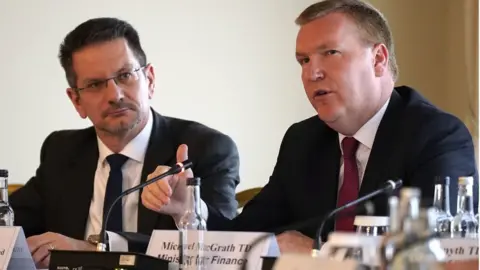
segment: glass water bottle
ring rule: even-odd
[[[435,185],[433,207],[434,211],[436,215],[436,222],[435,231],[438,232],[441,237],[450,237],[450,230],[453,217],[450,210],[449,190],[450,184],[450,177],[435,177]]]
[[[475,218],[473,210],[473,183],[474,181],[473,177],[459,177],[458,182],[457,209],[457,213],[454,218],[452,224],[451,229],[451,233],[452,237],[471,238],[477,238],[477,221]]]
[[[14,226],[14,213],[9,203],[8,196],[8,170],[6,170],[0,169],[0,226]]]
[[[204,237],[204,233],[207,229],[206,222],[203,218],[201,210],[200,187],[200,178],[196,177],[187,179],[186,183],[187,187],[187,208],[179,222],[180,240],[181,245],[180,252],[180,259],[179,268],[182,270],[202,270],[207,268],[206,258],[203,255],[204,248],[203,243]]]

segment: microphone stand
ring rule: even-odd
[[[323,232],[326,222],[337,215],[339,213],[346,209],[369,200],[374,197],[384,193],[389,193],[402,186],[403,182],[402,180],[398,180],[395,182],[391,180],[388,180],[385,187],[377,190],[346,204],[331,211],[322,222],[320,227],[316,232],[312,249],[312,257],[318,257],[320,252],[321,244],[321,236]]]
[[[129,194],[139,190],[167,176],[180,173],[192,166],[192,161],[186,160],[177,164],[168,171],[141,184],[127,190],[121,193],[110,206],[104,219],[99,237],[100,238],[95,251],[58,250],[51,250],[50,259],[49,270],[68,269],[131,269],[140,270],[149,269],[165,270],[170,269],[171,262],[167,260],[144,254],[132,252],[106,252],[106,226],[112,209],[115,204],[124,197]]]
[[[317,224],[325,218],[324,216],[317,216],[307,220],[288,225],[281,227],[273,232],[274,235],[277,235],[283,232],[290,230],[300,230],[306,227]],[[241,270],[247,270],[247,260],[250,254],[254,247],[271,236],[272,235],[268,233],[264,235],[257,238],[252,242],[250,244],[251,248],[246,252],[244,254],[242,259],[246,263],[242,264]],[[371,215],[375,212],[373,203],[368,201],[362,206],[364,206],[361,210],[357,211],[353,211],[345,213],[341,214],[347,216],[355,215],[359,212],[365,211],[367,215]]]
[[[116,203],[124,197],[128,195],[145,187],[146,186],[156,182],[168,176],[180,173],[192,166],[192,162],[186,159],[185,161],[177,163],[175,166],[166,172],[151,179],[143,183],[132,188],[126,190],[121,193],[113,202],[110,206],[102,224],[101,230],[99,236],[99,241],[96,248],[96,251],[100,251],[105,252],[106,250],[106,231],[107,223],[109,219],[111,212]]]

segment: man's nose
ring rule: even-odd
[[[114,79],[113,79],[106,81],[106,85],[105,94],[108,95],[108,100],[111,101],[118,101],[124,98],[124,92],[122,88],[118,86]]]
[[[316,58],[312,58],[309,63],[309,79],[312,81],[316,81],[324,78],[324,70],[323,65],[320,60]]]

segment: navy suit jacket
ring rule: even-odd
[[[91,127],[83,130],[66,130],[54,132],[48,136],[42,146],[39,166],[34,177],[29,180],[26,185],[12,194],[9,200],[15,213],[15,225],[23,227],[27,237],[51,231],[78,239],[84,239],[90,204],[93,195],[94,179],[99,154],[95,130]],[[153,126],[141,176],[141,182],[146,182],[148,174],[153,172],[158,165],[174,165],[176,161],[176,153],[178,146],[184,143],[189,146],[189,158],[192,162],[195,176],[201,177],[201,197],[213,215],[233,218],[237,212],[237,202],[235,198],[235,189],[239,182],[239,157],[235,143],[226,135],[196,122],[163,116],[153,111]],[[138,211],[137,232],[133,233],[118,232],[126,237],[131,251],[145,251],[150,235],[154,229],[173,230],[178,229],[170,216],[157,213],[146,208],[139,199]],[[128,195],[139,197],[142,191]]]
[[[388,179],[402,179],[405,186],[415,186],[421,189],[423,199],[431,204],[434,195],[434,176],[450,176],[452,180],[450,188],[452,210],[455,214],[457,189],[456,179],[460,176],[475,176],[474,196],[478,197],[478,179],[472,138],[468,130],[462,122],[452,115],[440,110],[411,88],[403,86],[394,89],[389,103],[376,134],[360,189],[360,197],[382,187]],[[255,198],[246,205],[241,214],[231,221],[211,213],[208,222],[209,229],[220,230],[261,231],[274,232],[277,228],[317,216],[321,217],[336,208],[341,154],[338,133],[330,128],[316,116],[310,118],[292,125],[287,131],[281,144],[276,165],[268,183]],[[376,215],[388,215],[387,196],[379,196],[374,201]],[[322,238],[324,242],[335,225],[332,220],[327,223]],[[314,237],[317,225],[299,230],[307,236]]]

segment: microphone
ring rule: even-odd
[[[316,257],[319,255],[321,244],[321,236],[323,232],[326,222],[330,219],[335,216],[339,213],[348,208],[359,204],[371,199],[372,198],[381,194],[390,193],[395,190],[402,186],[403,182],[400,178],[398,181],[388,180],[385,185],[385,186],[377,190],[359,198],[344,205],[337,208],[330,212],[322,222],[321,225],[317,231],[314,240],[312,251],[312,257]]]
[[[106,237],[106,226],[110,216],[112,210],[115,204],[124,197],[128,195],[145,187],[146,186],[156,182],[164,178],[164,177],[176,174],[183,172],[188,169],[192,166],[192,162],[188,159],[184,161],[176,163],[175,166],[166,172],[151,179],[138,185],[124,191],[116,198],[110,206],[107,213],[104,218],[99,236],[99,241],[96,248],[97,251],[106,251],[106,245],[105,241]]]
[[[309,226],[316,225],[324,219],[324,216],[316,216],[306,220],[298,222],[278,228],[272,234],[277,235],[283,232],[291,230],[300,230]],[[354,210],[356,211],[352,211],[345,213],[341,213],[341,215],[349,216],[353,215],[354,216],[360,214],[373,215],[375,211],[375,207],[373,203],[369,201],[359,204],[363,206]],[[257,238],[250,244],[251,248],[246,252],[244,253],[243,260],[244,262],[241,268],[243,270],[247,270],[247,260],[250,253],[256,245],[265,240],[271,236],[271,234],[266,234]]]

